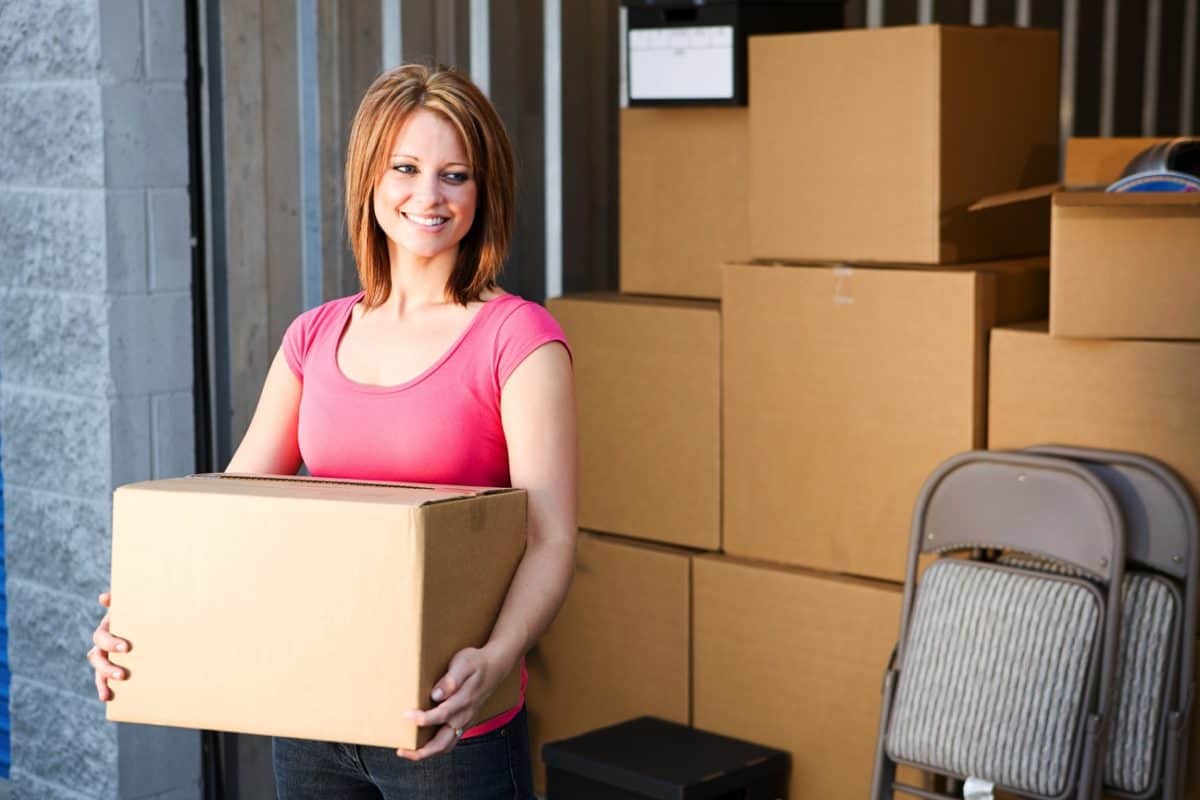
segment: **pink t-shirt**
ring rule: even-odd
[[[336,351],[356,303],[363,297],[361,293],[330,301],[299,315],[285,331],[282,347],[287,364],[303,384],[298,423],[298,438],[302,459],[313,477],[497,487],[510,487],[509,460],[500,412],[501,391],[510,374],[529,354],[546,343],[559,342],[570,351],[561,328],[543,307],[514,295],[502,295],[483,304],[455,343],[431,366],[413,379],[393,387],[357,383],[346,377],[337,365]],[[465,732],[464,736],[480,735],[503,726],[518,714],[524,702],[527,674],[522,663],[521,702],[507,712]]]

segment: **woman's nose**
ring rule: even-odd
[[[413,197],[420,202],[435,205],[441,202],[442,196],[442,187],[439,177],[436,173],[422,173],[417,176],[413,190]]]

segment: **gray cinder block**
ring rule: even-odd
[[[99,41],[97,35],[99,3],[76,0],[39,0],[39,2],[4,3],[0,33],[0,80],[9,81],[86,78],[94,74],[99,60]]]
[[[0,417],[0,431],[4,452],[3,468],[6,485],[53,488],[56,492],[102,498],[111,490],[110,433],[110,416],[114,403],[100,398],[71,397],[12,387],[6,379],[0,386],[0,401],[4,404]],[[10,605],[10,616],[16,613]]]
[[[191,309],[191,294],[185,291],[155,294],[112,295],[109,318],[112,379],[116,393],[128,395],[185,391],[190,390],[193,382]]]
[[[191,211],[188,191],[184,188],[150,190],[148,194],[149,243],[150,263],[149,280],[150,288],[157,291],[170,290],[189,290],[191,285],[192,248],[191,243]]]
[[[85,795],[44,779],[25,770],[15,766],[11,769],[9,782],[12,800],[19,798],[36,798],[40,800],[97,800],[97,796]]]
[[[66,294],[37,290],[0,290],[0,357],[5,379],[21,385],[72,394],[102,396],[108,392],[110,381],[108,362],[108,311],[105,295]]]
[[[100,93],[99,86],[84,84],[61,85],[53,84],[44,86],[0,86],[0,148],[0,183],[21,186],[72,187],[101,187],[104,180],[104,153]]]
[[[154,80],[184,80],[186,76],[186,25],[184,0],[155,0],[146,6],[147,16],[145,22],[146,38],[146,56],[147,76]]]
[[[122,82],[139,80],[145,75],[141,12],[142,0],[101,0],[95,4],[99,6],[99,48],[101,56],[101,65],[97,77],[106,82]],[[159,0],[150,0],[151,6]]]
[[[195,471],[194,443],[195,408],[193,395],[189,392],[155,396],[152,400],[152,437],[154,450],[153,477],[157,479],[187,475]]]
[[[19,675],[14,675],[11,688],[13,768],[89,798],[112,798],[116,797],[118,748],[116,726],[105,722],[103,704],[96,699],[58,690]],[[40,793],[25,795],[18,791],[18,796],[43,797]]]
[[[108,500],[76,498],[6,484],[4,491],[5,512],[5,561],[8,576],[51,586],[76,595],[88,603],[93,602],[97,595],[108,587],[110,575],[110,546],[111,504]],[[29,612],[20,609],[20,616]]]
[[[96,291],[103,291],[108,283],[105,245],[106,198],[103,189],[28,190],[0,188],[0,286],[9,287]],[[72,234],[64,235],[65,225],[69,223]]]
[[[8,601],[25,612],[13,616],[9,622],[10,667],[14,675],[30,677],[57,689],[75,693],[84,698],[95,697],[93,672],[84,659],[85,653],[91,646],[91,634],[105,611],[95,600],[87,601],[76,595],[14,577],[7,581],[6,589]]]
[[[120,397],[110,404],[109,452],[110,458],[110,483],[106,490],[110,493],[117,486],[138,481],[149,480],[152,474],[151,453],[150,399],[146,396]]]
[[[147,247],[148,233],[146,199],[146,191],[139,189],[110,190],[105,193],[105,235],[107,263],[107,290],[113,292],[136,292],[145,291],[147,287]]]
[[[102,88],[105,182],[110,188],[147,187],[178,187],[187,185],[189,164],[186,119],[186,99],[182,87],[140,84],[118,84]]]

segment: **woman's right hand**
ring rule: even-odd
[[[132,648],[128,641],[112,635],[109,630],[109,614],[106,613],[93,634],[93,647],[88,651],[87,660],[95,671],[95,683],[99,699],[106,702],[112,699],[113,693],[108,684],[108,680],[124,680],[127,674],[125,669],[111,663],[108,657],[111,652],[127,652]],[[99,603],[106,608],[110,607],[111,595],[107,592],[99,595]]]

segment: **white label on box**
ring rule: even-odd
[[[688,99],[732,99],[734,92],[734,30],[732,26],[700,26],[694,27],[650,28],[634,29],[629,32],[628,66],[630,83],[630,100]]]

